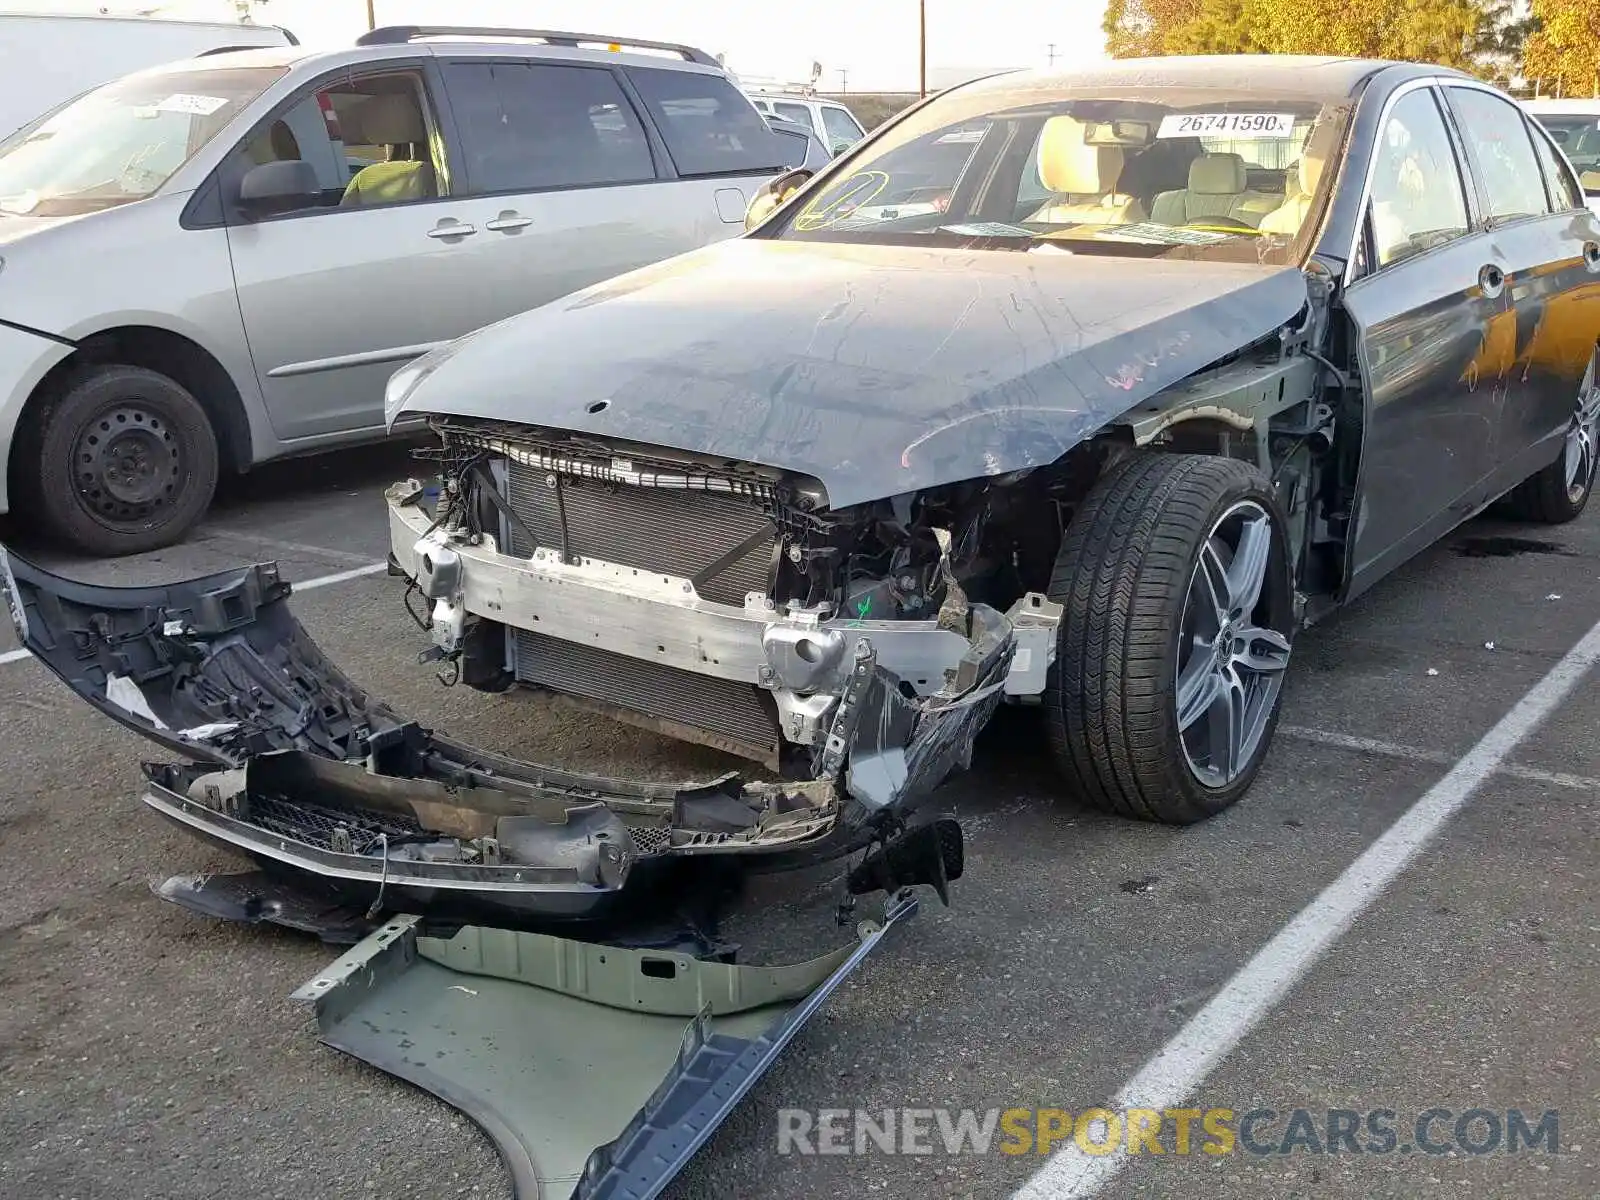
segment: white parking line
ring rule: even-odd
[[[1600,658],[1600,627],[1598,623],[1475,745],[1432,788],[1247,962],[1196,1015],[1123,1086],[1110,1108],[1149,1108],[1159,1112],[1178,1106],[1195,1093],[1210,1073],[1307,973],[1454,816],[1515,749],[1559,705]],[[1075,1200],[1096,1195],[1127,1163],[1126,1141],[1119,1141],[1112,1152],[1091,1156],[1072,1143],[1055,1153],[1016,1194],[1012,1200]]]
[[[387,570],[388,562],[379,562],[300,582],[291,581],[294,593],[301,593],[339,584],[380,573]],[[32,657],[31,652],[25,649],[14,649],[0,654],[0,666],[20,661]]]
[[[1457,760],[1449,753],[1317,729],[1291,726],[1278,726],[1277,734],[1291,739],[1392,758],[1449,767]],[[1512,763],[1504,763],[1495,769],[1498,774],[1528,782],[1581,790],[1600,790],[1600,778],[1545,771]]]

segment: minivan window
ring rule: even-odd
[[[708,73],[642,67],[629,69],[629,76],[660,129],[679,174],[688,176],[745,173],[780,168],[785,157],[777,136],[752,104],[724,76]]]
[[[454,61],[443,64],[444,78],[464,146],[472,190],[485,194],[594,186],[654,180],[656,174],[647,137],[637,115],[613,73],[606,68],[509,62]]]
[[[835,146],[841,143],[852,145],[863,137],[864,133],[846,109],[830,106],[823,106],[820,111],[830,144]]]
[[[51,216],[75,215],[112,208],[149,197],[223,129],[245,107],[284,74],[283,68],[236,68],[130,76],[90,92],[0,144],[0,214]]]

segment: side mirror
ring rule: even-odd
[[[765,183],[756,193],[747,210],[743,228],[748,232],[761,224],[789,199],[797,190],[812,178],[815,172],[807,168],[797,168],[779,175]]]
[[[252,216],[274,215],[320,205],[322,190],[314,168],[310,164],[300,160],[268,162],[251,168],[244,176],[240,185],[239,206]]]

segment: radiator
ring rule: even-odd
[[[740,544],[763,533],[770,533],[724,570],[696,589],[704,599],[742,607],[747,592],[767,593],[777,541],[776,529],[754,499],[707,491],[654,488],[568,477],[562,482],[561,501],[565,510],[568,550],[573,554],[689,579]],[[556,491],[545,472],[513,461],[507,463],[507,502],[543,548],[560,549],[562,543]],[[530,557],[535,547],[515,524],[508,522],[509,547],[514,554]]]
[[[755,686],[709,676],[523,630],[513,630],[515,675],[522,682],[647,718],[645,725],[667,734],[707,744],[769,764],[775,763],[779,738],[776,710],[770,695]]]

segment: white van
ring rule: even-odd
[[[154,18],[0,12],[0,140],[54,108],[102,84],[146,68],[234,48],[264,48],[298,44],[294,36],[280,27],[237,23],[180,21]]]

